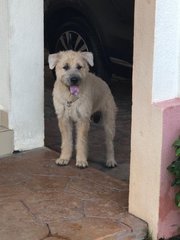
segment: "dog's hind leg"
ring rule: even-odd
[[[61,134],[61,152],[60,157],[56,160],[56,164],[61,165],[67,165],[69,163],[72,153],[72,123],[69,119],[69,121],[66,119],[59,119],[59,126]]]
[[[115,167],[117,164],[114,157],[114,147],[113,143],[115,132],[115,110],[111,104],[103,113],[103,123],[105,131],[106,139],[106,149],[107,153],[106,158],[107,156],[106,165],[108,167]]]
[[[88,133],[90,125],[89,120],[85,120],[83,121],[79,121],[76,126],[77,128],[77,138],[76,149],[77,153],[76,154],[76,166],[82,168],[84,168],[88,166],[87,157],[87,149]]]

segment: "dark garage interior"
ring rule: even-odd
[[[45,145],[54,150],[60,152],[61,139],[56,116],[54,110],[52,98],[52,91],[55,79],[54,73],[49,70],[48,63],[48,54],[71,49],[78,51],[91,51],[94,55],[95,67],[91,69],[97,75],[101,77],[107,82],[110,87],[118,109],[116,123],[116,133],[114,141],[115,153],[115,158],[118,163],[117,167],[113,169],[109,169],[105,167],[105,145],[104,132],[101,123],[91,123],[88,146],[89,152],[88,158],[89,166],[101,170],[114,177],[128,181],[129,175],[130,147],[131,121],[131,94],[132,90],[131,83],[132,67],[133,33],[133,15],[134,1],[130,0],[126,1],[115,1],[100,1],[80,1],[81,3],[74,1],[45,1],[45,93]],[[73,153],[72,164],[75,164],[75,156]]]

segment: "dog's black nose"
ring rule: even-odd
[[[72,85],[76,85],[79,81],[79,78],[75,76],[71,77],[70,80]]]

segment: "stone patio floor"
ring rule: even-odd
[[[147,230],[147,224],[131,215],[127,213],[128,199],[128,183],[114,178],[94,168],[79,169],[75,167],[75,161],[72,160],[69,166],[63,167],[58,167],[54,161],[59,154],[46,148],[42,148],[31,151],[20,153],[4,158],[0,159],[0,240],[115,240],[141,240],[145,238]]]

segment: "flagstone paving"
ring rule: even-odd
[[[58,167],[54,161],[59,154],[46,148],[42,148],[31,151],[20,153],[4,158],[0,158],[0,239],[3,240],[115,240],[139,240],[144,239],[147,231],[147,225],[139,219],[128,213],[128,183],[111,177],[100,171],[93,168],[79,169],[75,167],[75,162],[73,159],[69,166],[63,167]]]

